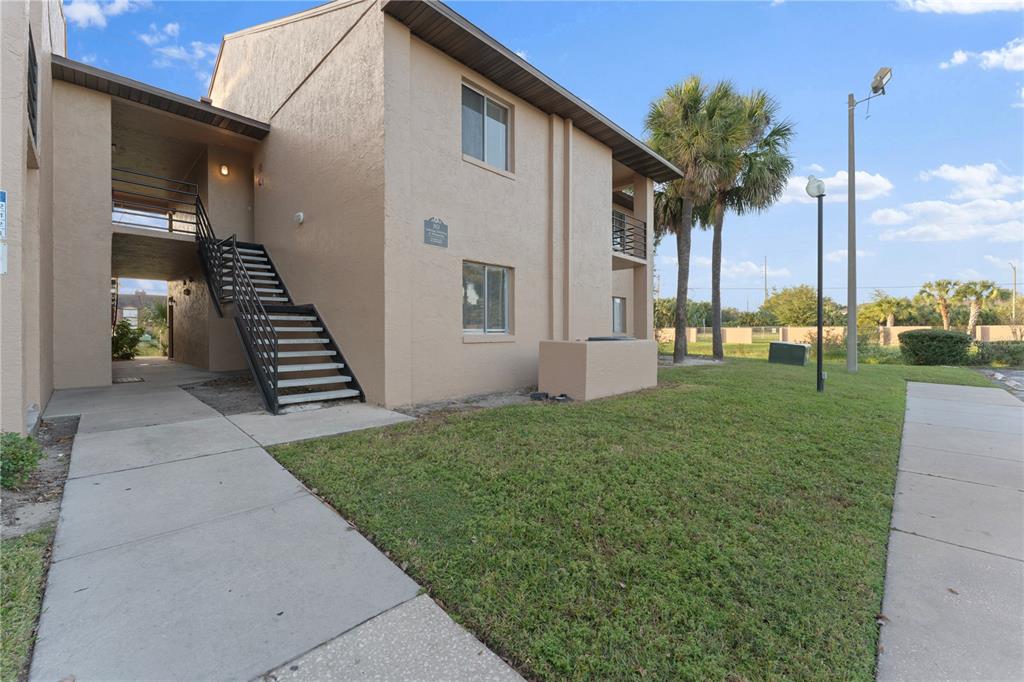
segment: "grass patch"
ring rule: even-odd
[[[907,380],[990,385],[984,377],[964,369],[892,366],[863,367],[857,376],[833,369],[825,395],[814,393],[814,369],[735,359],[723,366],[666,369],[658,389],[582,404],[535,404],[452,414],[397,426],[273,448],[274,455],[401,563],[459,620],[528,676],[546,679],[873,679],[887,540]]]
[[[53,528],[45,528],[17,538],[0,540],[0,630],[2,637],[0,644],[0,680],[22,679],[26,676],[29,659],[41,606],[49,548],[53,535]]]

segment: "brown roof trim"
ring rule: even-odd
[[[54,79],[67,82],[131,101],[256,139],[263,139],[270,132],[270,124],[259,121],[134,80],[53,54],[52,59],[52,74]]]
[[[584,102],[447,6],[436,0],[385,0],[382,10],[407,26],[414,35],[476,71],[495,83],[545,112],[572,120],[576,127],[611,148],[614,158],[631,169],[657,181],[662,182],[680,178],[682,174],[675,166]]]

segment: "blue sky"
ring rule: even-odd
[[[648,105],[670,84],[695,73],[710,81],[729,78],[741,89],[764,88],[775,97],[798,131],[792,151],[797,167],[791,189],[781,202],[763,214],[725,219],[723,297],[726,305],[755,310],[763,298],[762,260],[767,257],[769,287],[814,282],[814,208],[802,191],[809,172],[827,179],[825,284],[829,295],[845,301],[846,202],[844,173],[846,166],[846,93],[864,96],[878,66],[892,66],[894,74],[887,95],[857,109],[859,276],[862,301],[876,288],[909,296],[923,280],[943,277],[1011,282],[1008,260],[1021,261],[1024,232],[1024,5],[1021,0],[914,0],[886,2],[768,2],[717,3],[452,2],[458,11],[640,138]],[[203,94],[222,34],[319,4],[292,2],[98,2],[75,0],[68,4],[70,57],[190,96]],[[692,298],[709,298],[710,234],[695,232],[690,282]],[[659,249],[657,263],[662,294],[675,292],[674,241],[668,238]]]

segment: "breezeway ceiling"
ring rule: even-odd
[[[112,147],[111,152],[112,166],[173,179],[186,179],[202,158],[206,145],[196,140],[165,136],[156,131],[151,117],[115,100],[111,104],[111,133]]]

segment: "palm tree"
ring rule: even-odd
[[[886,327],[894,327],[896,323],[897,318],[904,318],[911,312],[912,308],[911,302],[908,299],[889,296],[883,290],[876,290],[875,294],[874,309],[880,320],[884,320]]]
[[[730,84],[722,83],[710,88],[697,76],[691,76],[684,81],[668,88],[663,96],[651,104],[645,123],[650,145],[654,150],[675,164],[682,174],[682,178],[666,183],[659,188],[655,197],[655,231],[658,239],[667,234],[675,235],[677,242],[677,291],[676,295],[674,361],[679,362],[685,358],[687,347],[686,342],[688,282],[692,228],[694,224],[694,207],[707,200],[718,171],[714,160],[721,154],[723,121],[723,104],[731,101],[733,96]]]
[[[967,334],[973,337],[980,312],[990,304],[1002,298],[1005,294],[994,282],[986,280],[970,281],[959,284],[956,288],[954,296],[956,301],[967,302],[969,310]]]
[[[788,120],[779,121],[779,106],[766,92],[757,90],[746,96],[738,96],[729,85],[730,94],[729,115],[723,115],[722,142],[716,162],[716,173],[713,190],[707,206],[698,211],[705,224],[709,223],[713,230],[712,257],[712,299],[713,355],[717,358],[725,357],[722,341],[721,292],[722,235],[725,211],[730,209],[739,215],[766,210],[782,196],[794,166],[787,150],[794,134],[794,127]]]
[[[924,283],[920,289],[919,296],[933,306],[938,312],[941,317],[944,330],[949,330],[950,326],[949,314],[956,290],[960,285],[959,281],[942,279]]]

